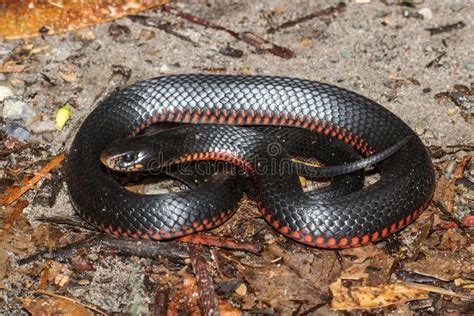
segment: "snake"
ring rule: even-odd
[[[433,195],[435,180],[434,170],[428,151],[416,133],[396,115],[377,103],[359,94],[330,84],[302,79],[272,76],[253,76],[182,74],[147,79],[115,92],[100,102],[84,121],[77,132],[70,148],[66,169],[66,181],[71,203],[81,217],[98,229],[117,236],[158,240],[171,239],[216,227],[226,221],[235,211],[235,204],[243,197],[236,177],[224,175],[187,191],[155,195],[144,195],[131,192],[119,184],[102,162],[117,165],[136,161],[151,142],[138,135],[153,124],[164,122],[188,124],[166,132],[170,136],[154,142],[154,149],[166,152],[171,158],[172,164],[206,160],[224,161],[245,170],[255,187],[257,204],[264,218],[276,231],[300,243],[314,247],[336,249],[361,246],[378,241],[402,229],[415,220],[428,205]],[[244,126],[262,126],[276,129],[304,131],[304,133],[328,138],[347,145],[362,157],[373,157],[401,143],[400,147],[377,165],[381,177],[376,183],[367,187],[361,187],[328,197],[322,197],[319,191],[304,191],[298,181],[298,175],[289,169],[282,174],[275,173],[262,174],[255,159],[256,155],[270,155],[278,162],[289,160],[289,152],[283,149],[274,154],[268,152],[268,144],[273,144],[264,133]],[[127,154],[116,156],[107,151],[111,144],[125,140],[137,150],[134,155]],[[301,147],[312,147],[311,143],[300,144],[308,138],[302,137],[297,143]],[[155,155],[156,151],[150,149],[148,157]]]

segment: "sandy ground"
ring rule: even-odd
[[[368,4],[349,2],[345,11],[334,17],[316,18],[271,34],[266,31],[271,27],[321,9],[336,5],[337,1],[178,1],[173,6],[237,31],[251,31],[278,45],[291,49],[296,56],[287,60],[259,50],[235,39],[225,32],[207,29],[166,13],[151,12],[144,13],[170,23],[175,31],[191,39],[196,45],[155,28],[144,26],[125,17],[113,23],[127,27],[131,33],[113,38],[110,33],[111,22],[88,28],[84,32],[93,32],[95,39],[89,43],[82,41],[72,33],[29,40],[35,46],[50,45],[49,49],[34,56],[35,66],[29,71],[16,74],[8,74],[1,84],[11,87],[16,95],[45,115],[53,117],[58,107],[66,102],[74,103],[72,119],[62,131],[32,136],[29,141],[51,146],[52,153],[67,150],[79,125],[94,107],[98,98],[102,98],[115,88],[148,78],[171,73],[205,73],[216,69],[227,74],[283,75],[327,82],[358,92],[380,103],[398,115],[417,131],[427,145],[472,144],[474,133],[472,121],[462,116],[462,110],[451,101],[437,102],[435,94],[445,91],[452,91],[456,83],[472,88],[474,71],[468,69],[468,63],[474,63],[474,4],[470,1],[413,1],[419,4],[411,8],[390,3],[397,1],[373,1]],[[110,311],[130,311],[131,301],[151,302],[151,298],[142,294],[145,286],[139,272],[145,260],[117,258],[103,262],[90,285],[73,292],[75,296]],[[64,187],[54,207],[29,206],[26,210],[31,219],[40,215],[68,215],[74,213]],[[433,36],[425,29],[458,22],[463,21],[466,27]],[[243,56],[239,58],[227,57],[218,52],[227,45],[243,51]],[[128,80],[119,75],[113,75],[113,69],[119,66],[130,69],[132,74]],[[412,16],[422,8],[428,8],[433,15],[422,18]],[[10,41],[0,43],[10,48],[22,45],[24,41]],[[19,309],[19,304],[9,301],[10,295],[4,294],[9,308]],[[447,53],[431,67],[426,66],[443,52]],[[47,84],[39,74],[46,74],[55,84]],[[74,76],[69,80],[64,80],[65,73]],[[10,290],[22,286],[9,284]],[[403,10],[413,15],[405,18]],[[111,276],[107,284],[102,281]]]

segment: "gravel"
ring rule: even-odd
[[[29,126],[30,131],[34,134],[41,134],[55,131],[56,130],[54,121],[49,120],[45,120],[43,121],[37,121],[33,123]]]
[[[14,93],[11,88],[10,88],[6,86],[0,86],[0,102],[4,101],[7,98],[14,96]]]
[[[11,137],[21,141],[26,141],[29,139],[30,135],[29,131],[24,128],[21,126],[15,123],[9,123],[4,125],[2,129],[4,130],[8,137]]]
[[[8,97],[3,101],[4,105],[2,111],[4,119],[9,120],[20,120],[26,123],[26,124],[30,123],[35,116],[37,112],[25,102],[18,98],[14,97]]]

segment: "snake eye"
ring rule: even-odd
[[[134,159],[134,155],[130,153],[128,153],[124,155],[122,159],[123,162],[128,163],[132,162]]]

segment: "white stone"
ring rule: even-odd
[[[36,114],[35,110],[23,101],[15,97],[9,97],[4,99],[3,114],[4,119],[17,120],[21,120],[26,123],[30,122]]]
[[[50,120],[47,120],[43,121],[37,121],[31,124],[30,127],[30,131],[35,134],[40,134],[45,133],[52,132],[56,130],[54,122]]]
[[[428,20],[432,19],[433,15],[431,9],[426,7],[421,9],[417,12],[424,17],[424,19]]]
[[[14,94],[12,90],[9,87],[5,86],[0,86],[0,102],[5,100],[5,99],[13,96]]]

